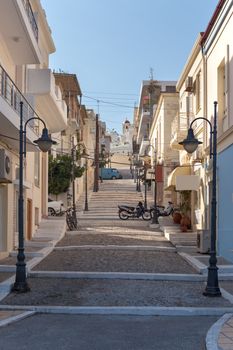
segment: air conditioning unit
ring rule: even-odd
[[[186,78],[185,85],[185,91],[190,92],[194,91],[193,90],[193,78],[189,76]]]
[[[211,239],[210,236],[210,230],[202,229],[204,230],[197,230],[197,251],[201,253],[208,253],[210,250]]]
[[[204,157],[203,153],[201,149],[197,149],[194,154],[194,160],[192,161],[197,162],[202,162],[204,158]]]
[[[10,155],[5,149],[0,149],[0,183],[11,183],[12,181],[12,163]]]

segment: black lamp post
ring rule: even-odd
[[[150,144],[146,146],[145,152],[143,157],[146,158],[147,156],[147,152],[150,146],[154,151],[155,159],[155,167],[154,171],[155,179],[154,198],[154,207],[152,221],[151,223],[154,224],[158,224],[158,213],[156,207],[157,209],[157,190],[156,173],[156,151],[153,145]],[[145,170],[145,198],[146,196],[146,172]],[[145,206],[147,207],[147,202]]]
[[[142,165],[141,160],[136,160],[134,161],[136,176],[136,191],[139,192],[141,191],[140,184],[140,168]]]
[[[154,155],[155,159],[154,164],[154,177],[155,175],[154,182],[154,207],[152,220],[152,224],[159,224],[158,220],[157,203],[157,189],[156,172],[156,151],[153,145],[151,144],[150,144],[146,147],[144,156],[147,156],[147,151],[150,146],[154,151]]]
[[[147,167],[145,163],[144,166],[144,206],[146,210],[147,208],[147,183],[146,179],[147,175]]]
[[[84,148],[82,155],[80,156],[83,158],[85,158],[85,202],[84,211],[88,211],[89,210],[88,205],[88,173],[87,175],[88,169],[88,159],[89,155],[86,152]]]
[[[30,291],[27,281],[26,274],[26,266],[24,250],[24,207],[23,184],[23,157],[26,157],[26,128],[28,123],[32,120],[39,120],[43,123],[44,127],[42,131],[42,136],[38,139],[34,141],[38,146],[42,152],[47,152],[51,148],[52,144],[57,144],[49,137],[48,130],[44,121],[40,117],[35,117],[29,118],[23,126],[23,103],[21,100],[20,105],[20,118],[19,141],[19,188],[18,211],[18,251],[16,267],[16,273],[15,282],[12,289],[17,292],[21,293]]]
[[[187,138],[180,143],[188,153],[193,153],[197,149],[198,145],[202,143],[195,138],[192,126],[195,121],[201,119],[206,121],[210,126],[210,158],[213,157],[213,164],[212,187],[211,215],[211,246],[209,262],[207,284],[205,290],[203,293],[203,295],[212,297],[221,296],[221,294],[218,282],[218,271],[216,253],[216,224],[217,220],[216,215],[216,208],[217,204],[216,197],[216,180],[217,158],[217,102],[214,102],[214,114],[213,127],[209,120],[203,117],[199,117],[193,120],[190,125],[188,132]]]
[[[140,169],[136,168],[136,190],[138,193],[139,189],[139,170]]]
[[[102,147],[104,145],[101,145],[101,179],[101,183],[103,183],[103,168],[105,164],[105,151],[104,147]]]
[[[77,228],[77,224],[76,207],[76,197],[75,180],[75,152],[76,148],[78,145],[74,146],[73,146],[71,150],[72,162],[72,209],[73,207],[72,213],[73,221],[75,228]]]
[[[141,168],[139,168],[138,171],[138,192],[141,192]]]

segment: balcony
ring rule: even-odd
[[[66,129],[67,125],[67,106],[65,102],[62,98],[62,95],[59,87],[55,83],[55,79],[53,74],[50,69],[28,69],[27,93],[31,95],[35,98],[35,104],[40,112],[49,128],[50,132],[58,132]]]
[[[139,145],[144,137],[144,135],[149,133],[148,127],[151,123],[152,118],[149,111],[148,113],[147,109],[146,111],[142,111],[138,127],[137,139],[136,140]]]
[[[14,149],[17,150],[19,149],[19,142],[20,110],[20,102],[23,101],[23,118],[25,123],[29,118],[36,116],[36,114],[34,110],[16,86],[2,66],[0,64],[0,118],[1,132],[0,136],[1,140],[3,140]],[[34,140],[38,138],[38,121],[33,120],[28,123],[27,134],[27,150],[35,151],[35,146],[33,143]]]
[[[177,114],[173,121],[171,125],[171,138],[170,145],[172,149],[177,150],[183,150],[183,146],[178,143],[183,140],[185,137],[186,139],[189,122],[188,123],[187,113],[180,113],[178,114]]]
[[[149,140],[148,138],[144,138],[141,142],[139,150],[139,156],[143,156],[145,153],[146,148],[149,144]]]
[[[71,112],[69,112],[68,115],[68,124],[72,130],[76,130],[79,129],[80,125],[79,124],[78,116]]]
[[[5,1],[0,1],[0,31],[3,37],[4,41],[15,64],[21,65],[22,64],[39,64],[41,60],[41,55],[38,44],[38,28],[37,23],[30,5],[29,0],[9,0]]]

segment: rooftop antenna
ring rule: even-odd
[[[150,67],[150,76],[149,77],[152,82],[154,80],[153,75],[154,71],[152,67]]]

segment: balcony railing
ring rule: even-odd
[[[26,11],[27,15],[33,31],[35,37],[38,42],[38,26],[33,12],[30,4],[29,0],[22,0],[22,2]]]
[[[187,129],[189,128],[189,124],[193,119],[194,118],[193,113],[189,113],[189,121],[186,112],[181,112],[179,113],[178,113],[172,122],[171,127],[171,139],[175,138],[181,133],[186,132],[187,134]]]
[[[22,100],[23,104],[23,118],[25,122],[30,118],[33,117],[37,116],[36,112],[34,110],[25,98],[4,69],[0,64],[0,95],[12,108],[20,117],[20,103]],[[31,129],[32,129],[37,135],[39,131],[38,128],[38,121],[34,120],[33,120],[28,123]]]

